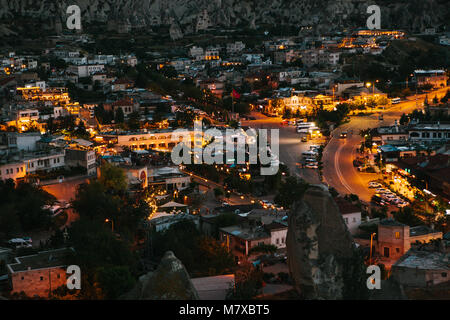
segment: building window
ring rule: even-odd
[[[45,280],[44,279],[41,275],[40,280],[41,281]]]
[[[279,238],[276,239],[276,243],[278,246],[279,242]]]
[[[399,253],[400,252],[400,248],[396,248],[396,252]]]
[[[447,277],[447,273],[445,272],[444,272],[440,275],[443,277]]]
[[[23,277],[22,275],[21,280],[24,280],[24,276]]]
[[[400,239],[400,232],[395,232],[395,239]]]

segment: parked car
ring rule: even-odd
[[[318,169],[318,164],[316,163],[308,163],[304,166],[307,168],[316,169]]]
[[[407,202],[400,202],[396,204],[397,207],[402,208],[407,206],[410,204]]]
[[[380,188],[383,186],[378,182],[369,182],[368,186],[370,187],[368,188]]]
[[[13,238],[8,241],[8,244],[13,246],[16,248],[28,248],[32,247],[32,245],[31,241],[28,241],[22,238]]]

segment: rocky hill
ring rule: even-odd
[[[0,0],[0,16],[1,24],[6,25],[8,20],[21,16],[33,17],[41,19],[58,20],[64,24],[67,17],[66,8],[70,5],[75,4],[79,5],[82,11],[82,22],[121,20],[128,22],[133,26],[169,25],[175,23],[181,27],[183,33],[195,32],[205,27],[250,27],[254,28],[263,25],[293,25],[297,27],[305,26],[318,33],[330,30],[348,27],[365,27],[368,15],[366,9],[368,5],[377,4],[381,7],[381,22],[382,28],[399,28],[412,31],[420,31],[427,27],[448,25],[450,20],[447,0],[307,0],[124,0]]]
[[[365,285],[366,277],[362,257],[356,247],[339,210],[330,193],[322,186],[311,186],[293,208],[289,216],[287,240],[287,250],[289,270],[295,287],[301,296],[306,299],[365,299],[367,292]]]

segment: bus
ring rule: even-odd
[[[297,125],[297,132],[300,132],[300,130],[309,129],[315,127],[315,123],[311,122],[304,122]]]
[[[397,104],[400,103],[401,99],[398,97],[391,99],[391,103],[393,104]]]

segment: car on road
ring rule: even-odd
[[[27,238],[30,240],[27,240],[23,238],[13,238],[8,241],[8,244],[13,246],[16,248],[30,248],[32,247],[31,238]]]
[[[347,137],[347,135],[348,133],[344,131],[345,132],[341,132],[340,137],[342,139],[348,138]]]
[[[370,188],[381,188],[382,186],[379,182],[375,182],[371,181],[371,183],[370,181],[368,185],[369,187]]]
[[[304,136],[301,138],[301,142],[307,142],[307,138],[308,137]]]
[[[383,119],[383,114],[380,114],[378,118],[378,120],[383,120],[384,118]]]
[[[281,123],[281,125],[288,125],[289,124],[289,120],[283,120]]]

